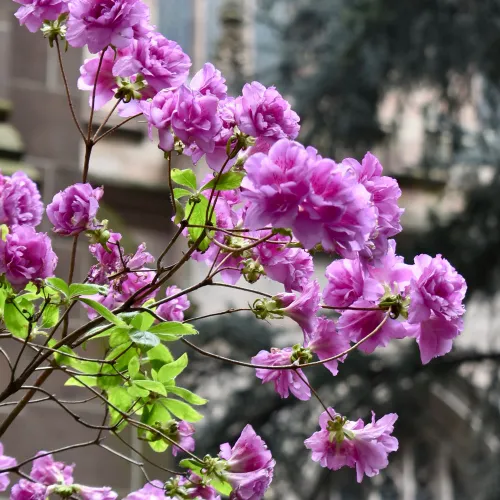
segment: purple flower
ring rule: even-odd
[[[283,237],[283,246],[272,243],[264,242],[253,249],[254,259],[259,261],[263,266],[267,276],[273,280],[283,284],[287,292],[294,290],[301,292],[310,281],[314,271],[314,267],[312,258],[310,254],[304,250],[299,248],[288,248],[285,246],[290,240]],[[281,236],[277,235],[272,238],[273,241],[279,241]],[[261,238],[267,235],[264,231],[257,235]]]
[[[195,447],[195,439],[192,437],[195,432],[194,426],[184,421],[176,422],[176,431],[172,437],[183,449],[176,446],[172,446],[172,454],[175,458],[179,452],[183,452],[183,450],[194,451]]]
[[[179,88],[186,80],[191,66],[191,62],[189,57],[176,42],[169,40],[159,33],[152,33],[146,37],[135,41],[129,54],[124,55],[118,59],[113,69],[114,76],[129,77],[140,73],[145,77],[148,84],[157,92],[164,89]]]
[[[449,262],[440,255],[434,258],[427,255],[420,255],[415,258],[414,272],[415,276],[411,281],[410,292],[409,322],[415,324],[426,320],[432,317],[437,316],[447,320],[453,320],[462,316],[465,311],[463,303],[467,287],[464,278],[451,266]]]
[[[83,500],[115,500],[119,495],[109,487],[91,487],[78,485],[77,487],[79,495]]]
[[[363,295],[365,299],[377,302],[388,292],[405,296],[409,284],[414,275],[412,267],[404,263],[404,258],[396,255],[396,244],[394,240],[388,240],[387,245],[387,252],[384,256],[377,259],[376,265],[364,264],[365,275]]]
[[[370,237],[370,240],[362,251],[362,255],[370,259],[382,257],[387,251],[387,239],[401,232],[402,228],[400,222],[404,209],[399,208],[398,201],[401,195],[401,191],[396,180],[386,176],[382,176],[382,166],[377,158],[372,153],[368,152],[363,159],[361,164],[353,159],[346,159],[341,163],[352,168],[356,174],[358,180],[367,190],[371,195],[372,199],[377,215],[377,223]]]
[[[90,52],[96,54],[110,45],[122,50],[131,44],[133,39],[143,37],[150,31],[149,22],[149,9],[141,0],[70,0],[68,6],[70,14],[67,24],[67,33],[66,38],[69,44],[74,47],[82,47],[87,45]]]
[[[225,473],[225,477],[233,488],[230,498],[233,500],[259,500],[263,497],[272,480],[275,462],[264,441],[255,432],[251,425],[247,425],[243,430],[238,440],[232,448],[229,443],[221,444],[219,456],[223,459],[227,461],[227,470]]]
[[[320,242],[326,251],[330,252],[334,251],[347,258],[354,258],[357,252],[363,249],[376,224],[376,213],[371,201],[371,197],[367,190],[358,182],[352,170],[336,164],[332,160],[322,159],[312,163],[310,182],[311,190],[309,196],[301,206],[301,210],[292,227],[294,233],[300,242],[307,248],[311,248]]]
[[[56,484],[64,484],[69,485],[73,484],[73,473],[74,465],[69,466],[61,462],[55,461],[50,453],[49,455],[40,456],[40,457],[34,460],[31,472],[31,477],[39,483],[49,486]],[[46,452],[41,451],[36,455],[42,455]]]
[[[47,496],[47,486],[42,484],[29,481],[25,479],[21,479],[19,482],[12,487],[10,498],[12,500],[46,500]]]
[[[411,335],[415,337],[419,346],[422,363],[427,364],[432,358],[444,355],[452,349],[452,340],[460,334],[463,329],[463,322],[462,317],[465,311],[463,303],[466,291],[466,284],[464,278],[440,255],[434,258],[427,255],[420,255],[415,257],[414,276],[411,280],[409,287],[410,302],[408,320],[410,324]]]
[[[228,142],[234,133],[235,121],[234,117],[235,111],[235,98],[228,97],[219,101],[218,112],[222,122],[222,127],[219,132],[215,137],[215,147],[214,151],[210,153],[206,153],[206,160],[209,167],[215,171],[219,172],[223,165],[226,165],[226,169],[232,167],[236,162],[238,158],[228,159],[226,150]],[[194,164],[196,164],[203,152],[194,151],[191,156]],[[221,85],[219,80],[219,85],[211,90],[210,86],[205,90],[215,93],[221,94]],[[210,81],[209,83],[214,86],[216,82]]]
[[[362,266],[359,260],[343,259],[333,261],[327,268],[325,274],[328,281],[323,293],[323,298],[326,305],[341,308],[348,307],[361,297],[363,293],[364,281],[364,275]]]
[[[50,221],[54,226],[53,230],[57,233],[64,236],[74,236],[86,230],[92,230],[97,228],[95,219],[99,206],[99,201],[104,193],[102,188],[94,188],[89,184],[76,183],[55,195],[51,204],[47,205],[47,215]]]
[[[158,129],[159,139],[159,148],[167,152],[173,150],[174,144],[174,138],[171,131],[172,116],[177,107],[178,101],[178,93],[172,90],[163,90],[157,94],[151,102],[141,102],[141,108],[148,122],[149,135],[152,140],[152,127]]]
[[[352,468],[356,467],[357,481],[361,482],[364,475],[372,477],[388,466],[388,453],[398,450],[398,440],[391,435],[394,429],[394,424],[398,417],[395,413],[386,415],[379,420],[375,420],[375,415],[372,411],[372,422],[365,426],[361,419],[355,422],[347,420],[336,413],[334,409],[330,408],[319,417],[320,429],[304,442],[306,447],[312,451],[312,460],[332,470],[337,470],[345,466]]]
[[[257,368],[256,375],[263,383],[274,382],[275,391],[283,398],[287,398],[290,391],[297,399],[305,401],[310,399],[311,393],[309,386],[304,381],[301,377],[306,378],[302,370],[276,370]],[[270,352],[262,350],[252,358],[252,363],[257,365],[276,366],[283,366],[292,364],[291,358],[292,352],[292,348],[278,349],[272,347]]]
[[[182,295],[168,302],[161,304],[157,309],[157,315],[168,321],[175,321],[182,322],[184,319],[184,312],[191,306],[187,295]],[[169,286],[166,291],[166,297],[170,297],[179,293],[182,290],[176,286]]]
[[[16,172],[10,177],[5,177],[0,174],[0,224],[6,224],[7,226],[20,225],[27,225],[35,227],[40,224],[43,212],[43,204],[41,200],[41,196],[35,183],[22,172]]]
[[[204,95],[183,85],[179,90],[178,102],[177,107],[172,116],[172,128],[177,137],[187,145],[195,144],[199,149],[205,153],[212,153],[215,148],[215,138],[219,132],[222,126],[222,122],[218,114],[218,98],[212,95]]]
[[[303,294],[297,298],[296,293],[282,293],[273,297],[277,304],[278,310],[277,312],[292,319],[297,322],[302,329],[306,340],[315,327],[316,315],[320,305],[320,288],[317,281],[313,281],[304,286]]]
[[[204,485],[201,478],[197,474],[191,473],[188,479],[184,478],[179,478],[179,484],[185,487],[189,496],[189,498],[198,500],[200,498],[204,500],[221,500],[221,497],[219,496],[214,488],[208,485]]]
[[[26,25],[26,26],[30,32],[36,32],[42,25],[45,20],[55,20],[62,14],[68,11],[67,2],[66,0],[13,0],[17,3],[22,5],[15,14],[15,16],[19,21],[20,25]]]
[[[387,311],[377,310],[378,304],[361,299],[353,303],[352,308],[358,308],[375,309],[373,310],[348,310],[344,311],[338,321],[337,326],[339,332],[346,338],[356,343],[367,337],[384,321]],[[407,337],[409,333],[404,323],[394,319],[389,318],[379,330],[360,345],[359,349],[366,353],[372,353],[378,346],[386,347],[391,339],[401,339]]]
[[[115,77],[113,74],[113,69],[117,57],[119,57],[110,46],[105,50],[98,76],[97,71],[99,67],[100,55],[92,58],[86,59],[80,69],[80,77],[78,80],[78,89],[86,91],[90,91],[89,101],[89,105],[92,105],[92,93],[95,84],[96,89],[95,98],[95,108],[96,110],[101,108],[114,97],[118,85]],[[96,75],[97,77],[97,85],[96,82]]]
[[[328,319],[320,316],[317,320],[315,327],[305,347],[317,355],[320,360],[324,360],[342,353],[349,349],[350,343],[346,337],[337,331],[334,321]],[[347,355],[345,355],[340,358],[326,362],[324,365],[333,375],[338,375],[338,363],[344,361]]]
[[[167,500],[166,496],[164,492],[164,485],[161,481],[157,480],[153,480],[151,483],[147,483],[143,488],[135,492],[129,494],[124,500]]]
[[[212,63],[205,63],[202,69],[195,74],[191,81],[190,86],[193,90],[197,91],[204,95],[213,95],[222,100],[227,99],[227,88],[226,81],[219,70],[214,67]]]
[[[415,325],[411,325],[408,329],[411,336],[415,337],[419,347],[422,363],[426,364],[434,358],[446,354],[451,351],[453,339],[457,337],[463,329],[463,322],[462,318],[456,318],[451,320],[438,316],[434,316],[429,319]]]
[[[247,175],[242,182],[242,198],[249,202],[245,218],[245,225],[251,229],[262,228],[270,224],[274,227],[290,227],[293,223],[298,214],[299,206],[309,192],[308,155],[304,147],[296,142],[283,139],[274,144],[271,148],[268,155],[257,153],[249,157],[245,164]]]
[[[251,84],[247,84],[243,87],[242,96],[236,99],[235,107],[236,111],[235,116],[237,125],[242,132],[256,138],[260,139],[265,143],[272,143],[283,138],[294,139],[298,136],[300,130],[299,121],[299,117],[291,108],[289,104],[274,87],[267,88],[258,82],[252,82]]]
[[[16,466],[16,459],[8,456],[4,455],[4,450],[3,445],[4,444],[0,443],[0,470]],[[0,474],[0,493],[6,490],[10,482],[10,480],[7,472]]]
[[[109,310],[120,306],[130,298],[137,292],[143,291],[144,288],[150,285],[155,275],[155,271],[145,271],[141,272],[132,272],[124,274],[112,280],[109,284],[109,290],[107,295],[96,294],[88,297],[106,306]],[[133,303],[136,306],[140,306],[150,299],[155,297],[159,290],[154,290]],[[97,318],[97,313],[89,306],[84,306],[90,319]]]
[[[23,288],[31,281],[38,279],[44,279],[53,275],[58,260],[56,254],[53,252],[50,240],[46,233],[38,233],[30,226],[13,226],[4,240],[0,239],[0,274],[4,274],[15,290],[19,290]]]

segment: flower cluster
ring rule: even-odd
[[[65,497],[76,496],[82,500],[115,500],[119,495],[108,487],[90,487],[74,483],[73,475],[74,465],[67,465],[62,462],[58,462],[53,459],[52,455],[45,452],[39,452],[33,463],[30,475],[32,480],[22,479],[12,487],[11,496],[11,500],[44,500],[54,493]]]
[[[196,405],[201,398],[175,385],[175,376],[185,368],[184,359],[158,372],[149,353],[162,340],[173,341],[190,331],[183,317],[191,302],[179,287],[169,286],[158,301],[159,290],[188,258],[208,264],[208,276],[191,290],[214,284],[234,285],[243,277],[250,285],[265,277],[283,286],[272,296],[262,292],[249,309],[261,320],[291,318],[303,332],[297,344],[259,351],[248,365],[263,383],[271,382],[282,399],[292,395],[303,401],[319,396],[310,384],[304,368],[321,363],[335,377],[353,349],[370,353],[396,339],[415,338],[424,364],[447,353],[463,328],[466,282],[443,256],[418,255],[410,265],[397,255],[394,238],[401,230],[400,189],[396,180],[383,174],[382,164],[369,152],[360,162],[350,157],[337,162],[296,141],[300,131],[299,118],[288,101],[275,89],[254,81],[245,85],[238,96],[230,97],[222,72],[208,62],[188,81],[192,61],[180,46],[157,32],[150,23],[148,7],[140,0],[16,0],[21,6],[15,16],[31,31],[52,29],[72,47],[87,47],[92,55],[80,68],[79,88],[89,92],[92,112],[113,100],[121,117],[144,116],[149,132],[170,163],[175,155],[187,155],[195,166],[203,159],[214,172],[203,179],[200,188],[194,170],[176,171],[169,167],[169,178],[184,187],[173,190],[174,220],[180,227],[175,238],[185,234],[191,247],[179,262],[165,269],[161,262],[175,241],[162,254],[155,270],[147,266],[155,261],[143,242],[132,255],[123,251],[122,236],[96,217],[104,189],[76,183],[56,195],[45,211],[55,233],[76,238],[84,231],[90,238],[89,251],[96,261],[88,273],[85,293],[100,292],[83,298],[90,318],[112,318],[90,306],[95,300],[107,309],[138,313],[149,307],[150,332],[134,330],[152,339],[151,345],[142,345],[122,365],[129,373],[122,388],[128,411],[143,398],[141,424],[154,413],[159,396],[172,393]],[[231,487],[231,500],[260,500],[272,481],[275,462],[264,441],[247,425],[234,445],[222,444],[218,457],[196,458],[193,426],[181,418],[196,420],[198,413],[186,411],[189,404],[166,398],[170,405],[160,412],[154,428],[171,444],[174,457],[182,450],[196,459],[186,475],[176,475],[167,482],[153,481],[125,498],[132,500],[157,498],[217,500],[220,484]],[[34,230],[42,219],[43,205],[36,185],[21,173],[0,177],[0,273],[16,292],[32,282],[52,276],[57,262],[47,235]],[[391,413],[369,423],[350,421],[322,402],[325,411],[319,418],[320,429],[304,442],[315,462],[326,468],[355,467],[358,482],[388,466],[388,454],[398,449],[398,440],[392,436],[397,415]],[[13,487],[11,499],[44,499],[53,493],[89,500],[111,500],[117,496],[110,488],[90,488],[73,483],[73,467],[56,461],[46,452],[33,461],[32,480],[22,479]],[[313,254],[318,251],[332,255],[323,291],[314,277]],[[16,462],[0,450],[0,465],[9,470]],[[112,323],[123,326],[127,344],[132,337],[120,317]],[[151,362],[151,381],[141,372],[144,363]],[[0,490],[6,490],[8,477],[0,472]],[[336,312],[334,318],[320,314],[325,308]],[[114,332],[112,339],[120,342],[122,331]],[[165,347],[162,360],[172,357]]]

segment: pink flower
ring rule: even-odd
[[[414,275],[408,288],[410,299],[408,322],[411,326],[410,333],[416,338],[420,350],[422,363],[426,364],[433,358],[448,353],[452,347],[452,340],[460,334],[463,329],[463,322],[462,317],[465,311],[463,303],[467,287],[464,278],[440,255],[434,258],[427,255],[415,256]]]
[[[304,333],[306,340],[315,328],[316,314],[319,309],[320,303],[320,288],[317,281],[313,281],[304,286],[303,293],[298,299],[295,293],[282,293],[273,297],[277,304],[278,309],[276,312],[289,317],[298,323]]]
[[[195,451],[195,439],[192,437],[195,432],[195,430],[193,426],[187,422],[183,421],[176,422],[176,431],[173,438],[184,450],[191,451]],[[172,454],[175,458],[179,452],[183,452],[183,450],[176,446],[172,446]]]
[[[184,319],[184,312],[191,306],[187,295],[182,295],[174,299],[160,305],[157,309],[156,314],[167,321],[175,321],[182,322]],[[176,286],[169,286],[166,291],[166,297],[170,297],[179,293],[182,290]]]
[[[235,500],[257,500],[262,499],[272,480],[275,463],[270,452],[267,447],[266,443],[257,435],[251,425],[247,425],[243,430],[238,440],[232,448],[229,443],[221,444],[219,456],[223,459],[227,461],[227,469],[224,475],[233,488],[230,499]]]
[[[68,6],[70,14],[67,24],[67,33],[66,38],[69,44],[74,47],[82,47],[87,45],[90,52],[96,54],[108,46],[112,45],[119,49],[128,47],[134,38],[144,37],[151,29],[149,25],[149,9],[141,0],[70,0]]]
[[[42,25],[45,20],[54,21],[62,14],[68,11],[67,0],[13,0],[17,3],[22,5],[15,14],[15,17],[19,19],[20,25],[26,25],[26,26],[30,32],[36,32]]]
[[[185,487],[190,499],[216,500],[221,500],[221,497],[219,496],[214,488],[208,485],[204,485],[201,478],[197,475],[191,472],[188,478],[179,478],[179,484]]]
[[[180,86],[177,107],[172,116],[172,127],[175,135],[187,145],[195,144],[199,149],[205,153],[212,153],[215,148],[215,138],[219,132],[222,126],[222,122],[218,114],[218,101],[217,97],[210,95],[203,95],[184,86]]]
[[[388,291],[395,295],[400,294],[406,297],[407,288],[414,275],[412,267],[404,263],[404,258],[396,255],[396,244],[394,240],[388,240],[387,245],[387,252],[383,257],[379,257],[375,265],[366,263],[363,267],[365,272],[364,281],[363,297],[368,300],[378,302]]]
[[[18,483],[13,486],[11,491],[10,498],[12,500],[46,500],[47,496],[47,486],[37,483],[32,482],[25,479],[21,479]]]
[[[341,335],[356,343],[368,336],[384,321],[387,311],[377,310],[378,304],[362,299],[360,299],[352,304],[352,308],[370,308],[375,310],[362,311],[364,310],[347,310],[343,312],[338,321],[337,328]],[[409,333],[404,323],[394,319],[388,318],[378,332],[371,336],[359,346],[360,350],[367,353],[371,353],[378,347],[386,347],[391,339],[401,339],[407,337]]]
[[[3,445],[4,444],[0,443],[0,470],[6,469],[12,467],[16,466],[16,459],[8,456],[4,455],[4,450]],[[6,490],[10,482],[10,480],[7,472],[0,474],[0,493]]]
[[[32,479],[47,486],[50,486],[56,484],[64,484],[69,485],[73,484],[73,473],[74,465],[69,466],[61,462],[54,461],[52,455],[48,454],[40,457],[34,460],[31,472]],[[45,452],[40,451],[37,455],[43,455]]]
[[[444,355],[451,351],[453,339],[457,337],[463,329],[463,322],[462,318],[457,318],[449,320],[439,316],[432,316],[431,318],[415,325],[411,325],[408,329],[410,335],[416,338],[419,347],[422,363],[426,364],[433,358]]]
[[[440,255],[434,258],[427,255],[420,255],[415,258],[414,272],[415,276],[411,281],[410,288],[410,295],[411,301],[409,309],[409,322],[414,324],[436,316],[449,320],[461,317],[465,311],[463,303],[467,287],[464,278],[451,266],[449,262]]]
[[[104,54],[97,79],[95,98],[95,110],[100,109],[113,98],[118,87],[116,79],[113,73],[113,68],[117,57],[120,57],[120,53],[116,54],[112,48],[108,47]],[[92,105],[92,93],[96,81],[97,71],[99,67],[100,58],[100,54],[96,57],[86,59],[80,69],[80,77],[78,80],[78,89],[86,91],[90,91],[89,101],[89,105]]]
[[[153,480],[151,483],[147,483],[143,488],[135,492],[129,494],[124,500],[168,500],[164,492],[164,485],[161,481],[157,480]]]
[[[93,230],[97,228],[97,224],[95,219],[99,206],[99,201],[104,193],[102,188],[94,188],[89,184],[76,183],[55,195],[51,204],[47,205],[47,215],[50,221],[54,226],[53,230],[57,233],[64,236],[73,236],[87,230]]]
[[[326,305],[341,308],[348,307],[361,297],[363,293],[364,281],[364,275],[362,265],[358,259],[353,260],[349,259],[339,259],[334,261],[327,267],[325,275],[328,281],[323,293],[323,298]]]
[[[275,391],[283,398],[287,398],[290,391],[297,399],[305,401],[310,399],[311,395],[310,389],[301,377],[306,378],[302,370],[276,370],[257,368],[256,375],[263,383],[274,382]],[[291,358],[292,352],[292,348],[277,349],[272,347],[270,352],[262,350],[252,358],[252,363],[257,365],[278,366],[283,366],[292,364]]]
[[[227,98],[227,88],[226,81],[219,70],[214,67],[211,63],[205,63],[202,69],[195,74],[191,81],[190,86],[193,90],[200,92],[203,95],[215,95],[218,99],[223,100]]]
[[[293,224],[292,228],[298,240],[307,248],[311,248],[320,242],[326,251],[330,252],[334,251],[347,258],[354,258],[357,252],[363,249],[376,224],[376,213],[371,201],[371,197],[367,190],[358,182],[353,171],[335,163],[331,160],[321,159],[311,164],[310,194],[301,206],[301,210]]]
[[[41,199],[40,193],[35,183],[22,172],[16,172],[10,177],[0,175],[0,224],[6,224],[7,226],[20,225],[27,225],[35,227],[39,225],[41,221],[44,208]]]
[[[118,494],[109,487],[94,487],[82,486],[78,485],[78,492],[82,500],[114,500],[118,498]]]
[[[51,241],[46,233],[38,233],[30,226],[13,226],[4,240],[0,239],[0,274],[4,274],[15,290],[21,290],[31,281],[38,279],[42,279],[53,276],[58,259],[56,255],[52,250]]]
[[[130,271],[139,271],[148,263],[154,262],[154,258],[146,249],[145,243],[141,243],[134,255],[124,254],[123,248],[119,249],[119,243],[123,236],[118,233],[111,233],[110,237],[107,243],[107,250],[100,244],[93,244],[88,247],[90,252],[97,260],[99,263],[91,267],[89,274],[89,282],[104,285],[109,283],[108,276],[116,274],[124,270],[124,265]]]
[[[336,413],[334,409],[330,408],[319,417],[320,429],[304,442],[306,447],[312,451],[312,460],[329,469],[337,470],[345,466],[352,468],[356,467],[357,481],[361,482],[364,475],[372,477],[388,466],[388,453],[398,450],[398,440],[390,434],[394,431],[394,424],[398,417],[394,414],[389,414],[376,421],[373,411],[371,423],[365,425],[361,419],[355,422],[350,421]]]
[[[173,150],[174,144],[174,138],[171,131],[172,118],[173,114],[177,107],[178,103],[178,93],[169,89],[160,92],[154,97],[152,101],[145,101],[141,102],[140,106],[148,122],[150,140],[152,137],[152,127],[157,128],[159,136],[159,148],[166,152]]]
[[[317,320],[315,327],[308,341],[304,346],[317,355],[320,360],[324,360],[342,353],[349,349],[350,343],[346,337],[337,331],[334,321],[328,319],[320,316]],[[344,361],[347,355],[341,356],[341,358],[324,363],[324,366],[334,375],[338,375],[338,363]]]
[[[176,42],[169,40],[159,33],[151,33],[147,37],[134,41],[131,50],[126,54],[119,58],[114,66],[113,71],[114,76],[130,77],[140,73],[144,76],[148,84],[157,92],[166,89],[178,88],[185,83],[191,66],[191,62],[189,57]]]
[[[370,193],[377,215],[377,223],[370,237],[370,240],[362,251],[362,255],[368,259],[379,258],[385,254],[387,250],[387,239],[401,232],[402,228],[400,222],[404,209],[399,208],[398,201],[401,195],[401,191],[396,180],[386,176],[382,176],[382,166],[377,158],[372,153],[368,152],[363,159],[361,164],[357,161],[350,158],[343,160],[342,164],[346,165],[353,169],[356,174],[358,180],[366,189]]]
[[[235,115],[237,124],[241,131],[255,138],[259,138],[265,142],[271,144],[280,139],[294,139],[298,136],[300,129],[298,116],[291,108],[289,104],[274,87],[267,88],[258,82],[253,82],[243,87],[242,96],[236,99],[236,111]]]
[[[298,214],[299,206],[309,192],[308,155],[304,147],[298,143],[283,138],[272,146],[268,155],[257,153],[249,157],[245,164],[247,175],[241,183],[243,199],[249,202],[245,218],[245,225],[251,229],[256,229],[264,227],[270,224],[274,227],[291,227]]]
[[[314,267],[312,258],[310,254],[304,250],[299,248],[287,248],[285,245],[289,242],[289,238],[285,238],[278,235],[272,237],[272,241],[278,241],[283,238],[283,245],[264,242],[253,249],[254,259],[259,261],[263,266],[267,276],[271,279],[284,284],[286,292],[290,292],[294,290],[301,292],[310,281],[314,271]],[[261,238],[265,236],[265,232],[256,235]]]

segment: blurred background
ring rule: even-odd
[[[164,35],[178,42],[192,58],[194,74],[208,59],[226,75],[231,92],[238,95],[244,82],[254,79],[279,88],[303,119],[301,140],[339,161],[348,155],[360,159],[368,149],[380,158],[386,174],[397,178],[403,191],[404,231],[397,239],[398,249],[410,262],[417,253],[443,254],[467,279],[469,286],[466,328],[451,354],[422,367],[414,342],[396,341],[392,348],[370,356],[351,355],[334,379],[325,369],[312,370],[310,379],[327,403],[351,419],[394,411],[400,415],[395,432],[400,441],[400,451],[390,456],[390,466],[380,476],[356,485],[354,470],[327,471],[312,463],[302,441],[316,430],[320,409],[313,399],[307,405],[294,399],[279,399],[270,386],[262,386],[251,372],[192,356],[192,369],[183,382],[210,400],[209,415],[198,429],[198,450],[215,453],[219,443],[236,439],[245,423],[250,422],[269,444],[278,463],[269,499],[330,500],[492,500],[500,498],[500,343],[499,338],[500,233],[500,0],[489,0],[149,0],[153,21]],[[39,34],[33,35],[16,24],[14,2],[0,1],[0,170],[7,175],[21,168],[38,182],[47,203],[58,190],[78,180],[83,151],[68,111],[55,55]],[[125,234],[128,249],[145,240],[151,253],[158,255],[171,235],[166,163],[154,144],[149,142],[144,124],[132,122],[96,147],[91,166],[91,183],[105,186],[103,217],[110,219],[112,228]],[[296,332],[290,322],[266,324],[243,315],[201,323],[199,341],[210,350],[239,359],[248,359],[259,350],[285,346]],[[30,406],[6,440],[6,450],[20,458],[40,449],[53,448],[85,439],[85,432],[48,403]],[[145,479],[138,470],[99,451],[72,452],[69,457],[78,462],[77,477],[92,484],[110,484],[124,492],[140,487]],[[205,314],[246,302],[249,296],[213,292],[191,296],[193,314]],[[76,80],[85,54],[72,48],[65,56],[65,66],[83,123],[88,115],[88,96],[76,91]],[[175,285],[193,284],[207,269],[193,261]],[[67,275],[69,248],[63,239],[54,239],[61,258],[57,274]],[[83,245],[79,257],[80,278],[85,277],[92,260]],[[78,388],[61,388],[56,379],[52,388],[66,398],[81,398]],[[323,271],[332,258],[317,254],[318,279],[324,283]],[[98,403],[80,408],[89,419],[103,412]],[[134,444],[153,460],[159,460],[138,441]],[[263,279],[256,286],[273,291],[277,289]],[[152,477],[163,477],[151,468]],[[182,168],[182,157],[175,166]]]

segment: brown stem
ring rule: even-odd
[[[126,119],[120,123],[114,126],[110,129],[108,130],[99,137],[94,141],[94,144],[96,144],[106,137],[107,136],[115,131],[130,121],[142,115],[143,113],[141,112]]]
[[[60,46],[58,38],[56,36],[55,41],[57,50],[60,69],[66,93],[71,114],[74,122],[76,126],[84,141],[86,141],[86,138],[82,128],[77,118],[71,96],[64,68]]]

